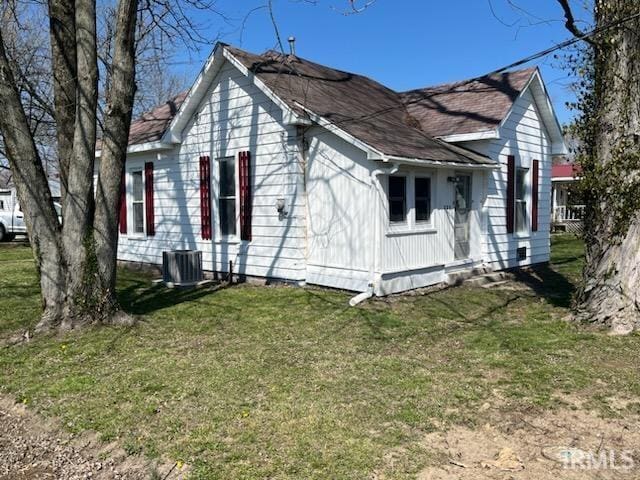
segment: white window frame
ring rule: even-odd
[[[390,176],[405,177],[406,193],[406,212],[405,221],[401,222],[390,222],[390,215],[389,192],[389,175],[386,175],[385,188],[385,203],[386,235],[418,234],[419,233],[437,233],[434,224],[436,191],[436,184],[435,179],[438,177],[431,171],[420,169],[418,170],[403,170]],[[430,182],[430,214],[429,221],[416,221],[415,194],[415,182],[416,178],[427,178]]]
[[[240,209],[239,196],[239,190],[238,153],[231,155],[217,157],[215,160],[215,177],[216,189],[215,196],[216,232],[220,242],[227,243],[239,243],[240,235],[240,230],[239,213]],[[234,191],[235,217],[235,234],[229,235],[223,235],[222,231],[220,202],[221,198],[221,181],[220,168],[221,160],[233,160],[234,170],[234,179],[235,187]],[[227,196],[223,198],[231,198],[233,197]]]
[[[127,216],[127,232],[125,236],[136,239],[142,239],[146,238],[147,229],[146,220],[146,181],[145,177],[144,164],[134,164],[127,168],[127,176],[125,184],[126,188]],[[142,199],[143,221],[143,232],[136,232],[135,229],[134,203],[133,180],[133,176],[134,172],[141,172],[142,182]]]

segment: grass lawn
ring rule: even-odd
[[[491,290],[461,286],[424,296],[396,297],[371,301],[355,309],[346,306],[350,294],[328,290],[241,285],[215,291],[176,292],[150,286],[150,279],[139,273],[121,271],[119,297],[128,310],[141,315],[141,322],[133,328],[97,328],[61,336],[37,338],[25,345],[0,348],[0,393],[10,394],[45,415],[58,416],[71,431],[96,430],[105,441],[117,439],[129,451],[184,461],[192,466],[193,478],[363,479],[376,472],[390,478],[411,478],[433,459],[420,442],[425,433],[455,424],[472,426],[482,422],[481,406],[498,398],[509,399],[509,409],[555,409],[567,395],[579,396],[605,415],[613,415],[604,398],[612,392],[624,397],[640,397],[640,336],[614,337],[563,322],[582,263],[582,243],[570,236],[558,236],[553,240],[552,263],[541,279],[524,278],[531,288],[522,290]],[[3,245],[0,249],[0,338],[35,324],[39,309],[39,291],[29,248]]]

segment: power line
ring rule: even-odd
[[[623,18],[617,21],[601,27],[595,28],[579,36],[571,38],[546,49],[516,61],[510,64],[485,74],[452,84],[457,88],[488,76],[498,74],[510,69],[526,64],[577,43],[581,41],[622,25],[630,21],[640,17],[640,12]],[[401,103],[397,106],[389,107],[354,118],[348,118],[333,122],[325,128],[337,127],[343,123],[374,118],[399,108],[404,108],[413,103],[419,103],[422,99],[411,102]]]
[[[640,17],[640,12],[624,18],[612,23],[592,30],[582,35],[572,38],[529,56],[486,74],[485,76],[500,73],[504,71],[530,62],[546,56],[555,51],[560,50],[586,39],[608,30],[619,26],[627,22]]]

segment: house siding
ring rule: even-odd
[[[308,252],[307,282],[352,290],[365,290],[371,278],[375,245],[374,214],[371,208],[372,202],[371,172],[375,167],[374,162],[369,161],[364,152],[323,128],[315,127],[307,132],[308,151],[307,158]]]
[[[496,270],[534,264],[548,261],[550,257],[551,166],[552,162],[550,138],[542,121],[531,91],[527,89],[514,104],[512,111],[499,130],[500,140],[468,142],[463,145],[499,161],[501,168],[488,175],[487,193],[482,210],[484,230],[482,246],[482,255],[486,263]],[[507,155],[515,155],[516,166],[529,169],[527,177],[527,209],[530,217],[531,211],[532,160],[540,160],[539,181],[538,231],[533,232],[529,221],[529,232],[523,235],[507,233],[506,214]],[[517,249],[521,247],[527,247],[527,258],[523,261],[517,260]]]
[[[178,249],[195,249],[203,251],[204,270],[226,272],[230,261],[234,264],[234,273],[256,276],[303,280],[305,269],[303,250],[305,234],[303,197],[301,193],[303,176],[297,161],[297,145],[289,140],[296,132],[283,124],[281,110],[246,77],[232,65],[225,63],[215,78],[196,112],[183,131],[183,141],[175,150],[155,155],[128,155],[127,166],[148,161],[154,162],[156,232],[154,237],[136,237],[132,235],[120,235],[118,258],[122,260],[162,264],[162,251]],[[237,160],[239,151],[251,151],[251,174],[252,198],[252,242],[239,241],[239,229],[235,240],[229,241],[221,238],[218,207],[219,173],[217,159],[224,157],[233,157]],[[211,156],[212,236],[213,240],[201,240],[199,157],[203,155]],[[275,206],[278,198],[285,199],[287,215],[280,218]],[[236,199],[240,195],[236,177]],[[236,215],[240,212],[236,200]]]

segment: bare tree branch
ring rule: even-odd
[[[596,42],[577,27],[575,19],[570,5],[568,0],[557,0],[561,7],[563,8],[565,20],[565,25],[566,29],[576,37],[580,38],[592,45],[597,45],[597,42]]]

